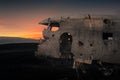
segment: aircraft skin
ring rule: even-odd
[[[44,39],[40,41],[40,44],[38,45],[38,49],[35,55],[38,57],[42,55],[43,56],[48,56],[56,58],[63,58],[70,59],[79,60],[79,62],[88,63],[94,60],[98,60],[98,61],[110,63],[115,64],[120,64],[120,18],[117,16],[94,16],[86,15],[88,16],[83,16],[79,18],[72,18],[68,17],[64,18],[65,17],[55,18],[48,18],[39,23],[48,26],[48,28],[43,30],[43,33]],[[60,29],[56,31],[52,31],[52,28],[55,27],[59,28]]]

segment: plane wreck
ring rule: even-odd
[[[97,61],[115,64],[120,64],[120,18],[116,16],[96,16],[86,15],[88,16],[83,16],[79,18],[66,17],[54,18],[50,18],[43,20],[40,24],[48,26],[46,30],[45,28],[43,31],[44,40],[43,38],[38,46],[38,49],[36,53],[35,54],[36,57],[45,56],[49,56],[55,58],[70,59],[74,60],[73,67],[75,63],[75,62],[82,63],[92,64],[93,61]],[[57,30],[53,32],[53,28],[57,28]]]

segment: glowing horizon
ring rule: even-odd
[[[43,32],[44,27],[43,26],[41,27],[40,25],[38,28],[37,26],[35,30],[34,28],[32,29],[33,28],[29,29],[29,28],[22,31],[23,30],[15,31],[17,32],[13,31],[15,32],[9,31],[8,32],[9,28],[8,30],[6,28],[5,32],[1,32],[0,35],[0,37],[18,37],[25,38],[38,39],[43,39],[42,30]]]
[[[36,40],[43,39],[42,31],[41,33],[35,34],[29,34],[23,35],[25,34],[21,35],[23,34],[12,34],[4,35],[0,36],[1,37],[15,37],[24,38],[35,39]]]
[[[22,17],[16,17],[18,18],[14,18],[14,20],[10,19],[1,19],[0,22],[1,23],[0,26],[0,37],[17,37],[24,38],[39,39],[43,39],[42,32],[45,27],[46,26],[38,24],[41,20],[42,19],[37,19],[40,17],[36,18],[35,16],[35,18],[31,18],[27,17],[25,19]]]

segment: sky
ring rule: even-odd
[[[29,38],[38,39],[42,38],[42,32],[44,28],[44,25],[37,24],[41,21],[49,17],[53,17],[68,16],[78,16],[86,14],[97,14],[99,15],[104,14],[111,15],[115,15],[120,13],[120,0],[0,0],[0,36],[17,37]]]

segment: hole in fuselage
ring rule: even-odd
[[[113,38],[113,33],[107,32],[103,32],[103,40],[112,40]]]
[[[50,29],[52,31],[58,31],[60,26],[59,23],[55,22],[56,23],[52,23],[48,24],[48,29]]]
[[[106,24],[111,24],[111,20],[109,19],[105,19],[102,21]]]
[[[63,33],[60,37],[60,41],[59,45],[60,43],[60,47],[59,50],[60,48],[61,57],[66,58],[72,58],[73,55],[71,51],[72,43],[72,35],[68,32]]]

